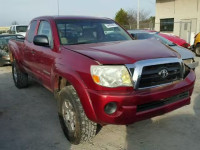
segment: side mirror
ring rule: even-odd
[[[129,34],[132,36],[133,40],[136,40],[136,36],[133,34]]]
[[[49,45],[49,41],[47,36],[45,35],[36,35],[33,40],[33,42],[35,45],[48,47]]]

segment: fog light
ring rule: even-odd
[[[110,115],[116,112],[117,108],[117,107],[116,103],[112,102],[110,103],[109,103],[105,106],[104,111],[108,114]]]

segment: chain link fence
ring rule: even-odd
[[[140,28],[138,29],[143,30],[148,30],[146,29],[150,30],[154,30],[155,26],[155,24],[153,23],[140,23]],[[123,27],[128,30],[137,30],[137,24],[132,24],[128,25],[124,25]]]

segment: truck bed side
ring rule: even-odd
[[[16,40],[10,40],[8,46],[10,51],[9,53],[11,60],[12,63],[13,59],[14,58],[20,63],[22,62],[23,58],[24,43],[24,40],[18,39]]]

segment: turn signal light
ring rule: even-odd
[[[92,75],[92,77],[94,81],[94,82],[99,83],[100,83],[100,80],[98,76],[96,75]]]

